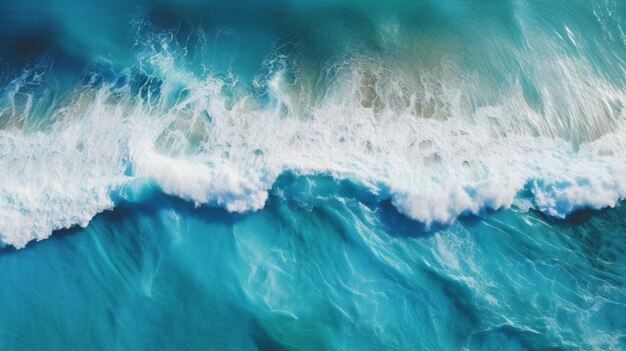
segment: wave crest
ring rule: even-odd
[[[129,198],[129,187],[154,184],[164,192],[196,203],[212,205],[239,212],[262,209],[276,178],[286,170],[301,175],[326,174],[358,183],[383,199],[389,199],[404,214],[427,225],[451,222],[460,215],[512,206],[519,191],[530,190],[534,208],[561,219],[577,209],[613,206],[626,196],[626,141],[625,110],[614,106],[626,106],[626,94],[599,78],[588,78],[571,66],[573,61],[557,62],[571,87],[567,91],[572,102],[593,90],[594,103],[587,105],[586,113],[596,113],[594,118],[540,114],[529,103],[518,83],[495,106],[467,106],[468,96],[479,91],[454,78],[454,67],[412,82],[372,64],[373,60],[356,57],[333,70],[330,88],[317,97],[306,93],[306,86],[288,64],[273,61],[268,74],[259,76],[252,90],[239,88],[232,77],[200,79],[176,65],[176,59],[165,52],[148,58],[153,74],[128,70],[106,80],[95,78],[56,99],[41,99],[47,84],[27,78],[33,73],[26,71],[4,89],[1,114],[8,117],[0,127],[0,168],[4,178],[0,185],[0,237],[3,243],[20,247],[32,240],[45,239],[53,230],[87,224],[93,216]],[[578,118],[574,127],[567,121]]]

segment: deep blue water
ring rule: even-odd
[[[490,1],[456,0],[437,1],[161,0],[148,1],[4,0],[0,6],[0,350],[30,350],[624,350],[626,344],[626,1]]]

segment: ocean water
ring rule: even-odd
[[[618,0],[444,1],[156,0],[150,1],[4,0],[0,8],[0,350],[305,350],[626,350],[626,54],[626,3]]]

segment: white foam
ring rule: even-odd
[[[251,169],[244,177],[234,170],[227,162],[219,161],[210,165],[200,162],[195,163],[191,161],[170,158],[148,151],[139,155],[135,159],[135,176],[153,179],[165,193],[172,194],[193,202],[197,205],[204,204],[209,204],[221,206],[232,212],[241,212],[262,209],[268,196],[267,189],[271,188],[271,183],[264,183],[258,173]]]
[[[115,206],[114,199],[123,198],[122,186],[143,180],[151,180],[165,192],[196,203],[214,205],[238,212],[261,209],[277,176],[287,169],[303,175],[323,173],[352,180],[389,199],[401,212],[428,225],[434,222],[449,223],[462,214],[511,206],[517,193],[529,184],[536,208],[547,214],[561,218],[578,209],[614,206],[626,196],[626,130],[624,113],[590,118],[576,126],[602,132],[600,137],[583,142],[577,150],[565,137],[599,135],[564,129],[555,122],[556,114],[544,119],[526,103],[520,91],[514,89],[501,98],[502,104],[467,110],[463,83],[440,77],[436,89],[412,92],[392,77],[386,78],[370,67],[376,89],[363,91],[363,70],[357,67],[339,76],[333,90],[312,105],[305,93],[282,81],[281,70],[268,77],[269,106],[261,106],[248,96],[229,104],[221,92],[224,83],[214,78],[202,80],[168,66],[160,68],[164,72],[161,102],[150,103],[132,98],[127,87],[113,93],[106,86],[93,93],[86,89],[78,93],[90,97],[62,103],[54,125],[42,132],[30,132],[16,128],[0,129],[0,239],[6,244],[22,247],[31,240],[45,239],[53,230],[86,224],[98,213]],[[568,68],[568,83],[578,85],[567,93],[580,94],[593,85],[595,99],[588,104],[601,110],[603,98],[626,107],[626,94],[598,80],[574,76]],[[172,105],[179,86],[184,85],[189,93]],[[364,103],[363,98],[375,96],[378,102]]]
[[[118,143],[117,135],[111,134],[107,127],[108,122],[102,121],[100,133],[90,133],[75,126],[69,126],[63,134],[28,133],[0,131],[0,166],[2,177],[0,184],[0,237],[3,242],[20,248],[33,239],[41,240],[48,237],[53,230],[70,227],[77,224],[85,227],[94,215],[114,205],[110,195],[111,190],[122,182],[123,174],[122,160],[117,150],[110,148]],[[108,153],[102,150],[113,151]]]

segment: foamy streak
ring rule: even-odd
[[[504,105],[478,109],[471,113],[463,109],[463,88],[458,81],[440,83],[436,97],[444,107],[446,119],[424,112],[429,96],[408,94],[405,109],[392,108],[393,91],[407,91],[404,87],[393,88],[394,77],[380,82],[363,76],[363,69],[357,67],[341,76],[334,90],[314,106],[307,106],[292,86],[283,82],[281,70],[266,79],[270,104],[262,108],[250,98],[241,98],[229,107],[221,93],[222,82],[216,79],[202,81],[166,65],[160,101],[147,103],[157,98],[133,99],[127,86],[112,92],[105,86],[91,95],[87,89],[79,92],[90,97],[57,111],[56,124],[44,132],[27,132],[10,126],[0,132],[0,167],[3,177],[0,187],[0,235],[3,243],[20,247],[32,240],[43,240],[54,230],[77,225],[85,226],[95,214],[115,206],[115,200],[124,198],[124,186],[147,180],[156,183],[164,192],[196,203],[222,206],[230,211],[261,210],[276,178],[282,171],[290,170],[300,174],[328,173],[338,178],[348,178],[391,200],[401,212],[428,225],[434,222],[449,223],[462,214],[510,206],[518,192],[528,186],[533,193],[536,208],[550,215],[562,218],[576,209],[614,206],[626,196],[626,132],[624,113],[609,116],[613,132],[581,145],[577,152],[569,141],[559,138],[552,118],[543,123],[517,90],[503,98]],[[603,98],[626,106],[625,94],[600,81],[573,75],[574,70],[567,70],[571,92],[585,92],[592,85],[597,98],[590,106],[600,106]],[[592,128],[607,130],[600,119],[594,118]],[[176,101],[182,84],[190,92]],[[364,81],[376,83],[371,90],[362,87]],[[534,116],[529,124],[519,116]],[[373,71],[379,81],[384,76]]]
[[[27,134],[0,131],[0,167],[2,174],[0,189],[0,235],[3,242],[20,248],[33,239],[41,240],[48,237],[53,230],[72,226],[78,224],[85,227],[95,214],[113,206],[110,191],[123,181],[123,171],[120,155],[114,148],[112,153],[104,152],[119,144],[118,136],[107,130],[107,120],[100,125],[100,133],[90,132],[76,126],[69,128],[63,133],[57,133],[49,135],[42,133]]]

